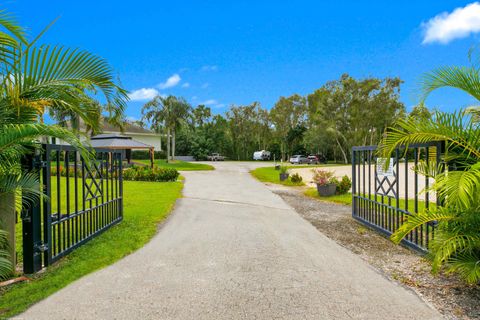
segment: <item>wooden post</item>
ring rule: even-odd
[[[13,268],[15,268],[16,262],[16,252],[15,231],[16,223],[15,200],[15,193],[5,193],[0,195],[0,228],[8,232],[8,243],[9,247],[8,249]]]
[[[151,169],[155,168],[154,167],[154,149],[153,147],[149,149],[150,153],[150,155]]]

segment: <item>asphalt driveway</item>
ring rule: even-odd
[[[250,176],[249,169],[256,164],[248,163],[225,162],[215,163],[216,171],[183,172],[186,178],[183,198],[179,200],[171,217],[149,244],[117,263],[81,279],[27,310],[20,318],[33,319],[393,319],[441,319],[440,315],[412,292],[388,280],[346,249],[331,241],[303,219],[278,196]]]

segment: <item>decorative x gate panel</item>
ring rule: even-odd
[[[397,173],[395,169],[395,165],[397,160],[393,158],[388,159],[389,161],[388,167],[386,167],[387,158],[378,158],[377,160],[376,173],[375,171],[376,187],[375,192],[380,195],[388,196],[393,197],[397,197],[396,189],[395,189],[397,182]]]

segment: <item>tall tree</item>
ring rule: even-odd
[[[306,120],[306,99],[298,94],[296,94],[289,97],[280,97],[270,112],[270,118],[274,127],[275,134],[280,142],[282,159],[285,159],[292,150],[289,149],[288,133],[295,128],[304,124]]]
[[[399,100],[399,93],[401,80],[397,78],[388,78],[384,79],[370,78],[357,80],[344,73],[339,80],[329,82],[308,97],[308,108],[310,118],[320,130],[326,130],[341,154],[344,162],[348,164],[352,146],[371,144],[379,140],[384,130],[398,118],[404,116],[405,112],[404,106]]]
[[[185,124],[190,115],[191,110],[191,106],[187,103],[185,99],[180,97],[181,98],[175,98],[173,102],[172,108],[173,114],[172,112],[173,117],[172,122],[172,159],[175,159],[176,139],[176,134],[179,129]]]
[[[151,123],[154,128],[159,128],[163,125],[166,129],[167,139],[167,163],[175,154],[175,133],[181,126],[188,116],[191,108],[189,104],[182,98],[177,98],[174,96],[163,97],[158,95],[143,106],[142,111],[143,119]]]

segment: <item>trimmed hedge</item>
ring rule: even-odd
[[[145,150],[132,150],[131,157],[132,159],[137,160],[150,160],[150,156],[149,151]],[[154,154],[154,158],[157,159],[166,159],[166,152],[164,151],[155,151]]]
[[[179,175],[179,173],[176,169],[172,168],[160,168],[155,166],[153,170],[147,166],[133,166],[123,170],[123,180],[130,181],[150,181],[161,182],[176,181]],[[65,177],[67,174],[67,168],[60,166],[60,176]],[[70,167],[68,171],[70,177],[74,177],[75,171],[73,167]],[[57,176],[57,171],[56,167],[51,167],[51,176]],[[78,167],[77,172],[79,178],[81,177],[82,171]],[[105,169],[103,171],[104,176],[106,174]]]
[[[123,179],[131,181],[150,181],[161,182],[176,181],[179,176],[179,172],[175,169],[171,168],[164,168],[154,167],[154,169],[147,167],[132,166],[132,167],[123,171]]]

